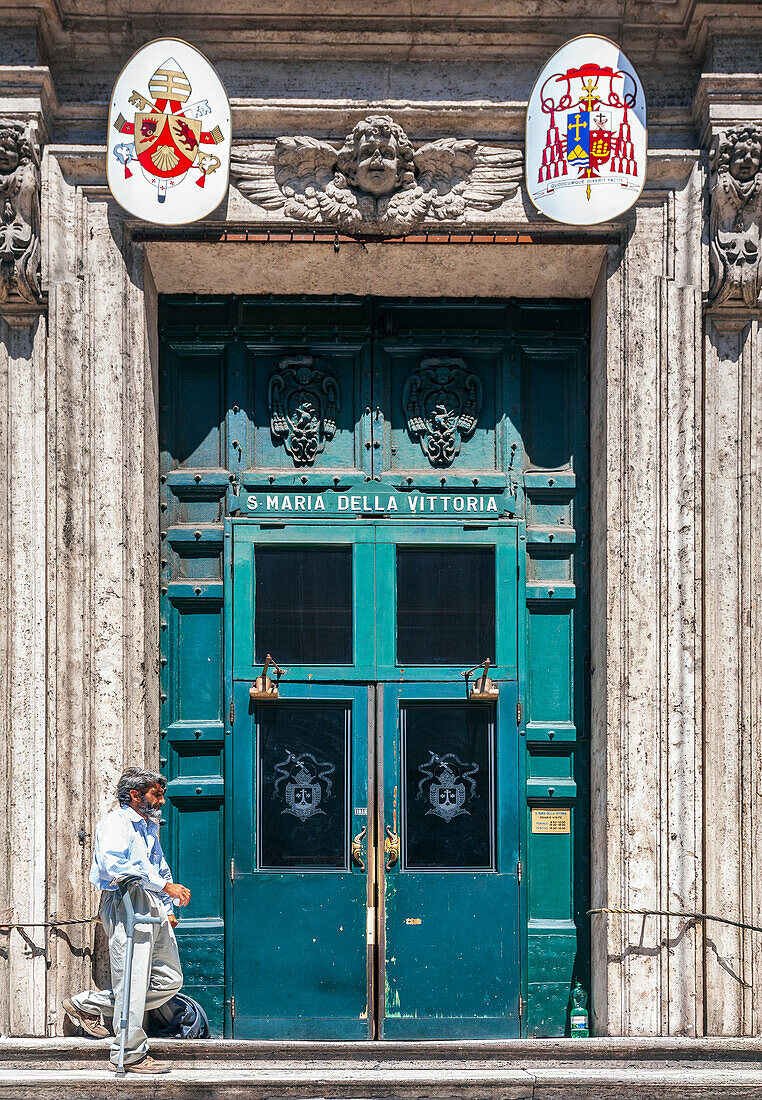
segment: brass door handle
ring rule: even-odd
[[[362,830],[353,838],[351,845],[351,857],[354,865],[365,871],[366,867],[362,846],[362,842],[367,832],[367,826],[363,826]]]
[[[388,872],[398,862],[400,854],[400,838],[387,824],[386,829],[386,836],[384,846],[387,857],[385,867]]]

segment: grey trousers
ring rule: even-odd
[[[135,928],[128,1028],[125,1055],[125,1064],[142,1060],[148,1050],[148,1040],[143,1026],[145,1013],[162,1005],[182,988],[183,978],[175,935],[167,917],[160,924],[139,926]],[[111,1061],[117,1063],[119,1048],[119,1022],[121,1018],[126,946],[126,934],[116,892],[103,892],[99,913],[109,941],[112,989],[84,991],[72,997],[73,1003],[85,1013],[114,1018],[115,1040],[111,1047]],[[136,886],[131,893],[136,913],[163,913],[164,909],[154,894]]]

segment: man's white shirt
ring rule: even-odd
[[[127,875],[139,876],[142,887],[156,895],[169,914],[173,912],[173,901],[165,892],[166,883],[174,881],[160,845],[158,823],[146,819],[128,806],[119,806],[97,824],[93,860],[90,881],[102,891],[116,891],[116,878]]]

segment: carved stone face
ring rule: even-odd
[[[358,188],[377,197],[390,193],[395,190],[398,184],[398,167],[399,157],[396,139],[388,128],[380,126],[374,126],[367,130],[360,139],[357,149],[357,161],[356,178]]]
[[[20,157],[16,141],[9,135],[0,134],[0,173],[8,174],[14,171],[18,166]]]
[[[759,170],[762,163],[762,145],[750,135],[735,143],[730,160],[730,174],[740,182],[747,182],[753,178]]]

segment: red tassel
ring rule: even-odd
[[[203,172],[202,175],[196,181],[197,186],[203,188],[205,185],[205,180],[206,176]]]
[[[132,173],[128,167],[126,163],[125,164],[125,179],[128,179],[132,177]]]

